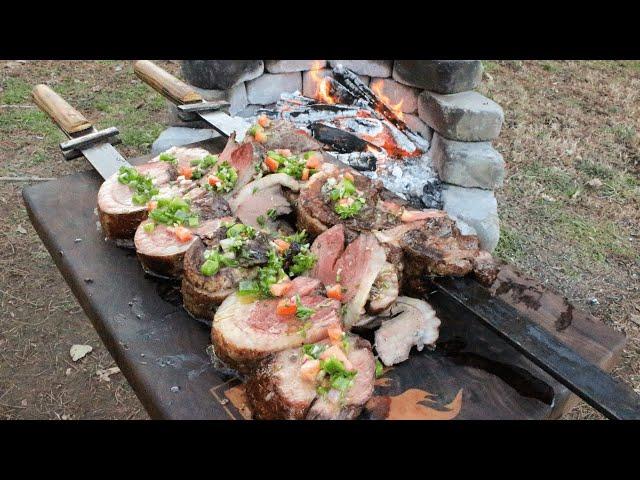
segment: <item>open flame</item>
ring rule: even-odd
[[[400,120],[404,120],[404,114],[402,111],[402,107],[404,99],[402,99],[395,105],[391,103],[391,99],[383,93],[382,89],[383,87],[383,83],[382,79],[377,81],[371,84],[371,89],[377,96]]]
[[[318,61],[313,65],[310,74],[314,84],[316,85],[316,91],[313,97],[320,101],[329,104],[334,104],[336,103],[330,93],[330,86],[328,78],[326,77],[321,78],[319,72],[322,67],[322,62]]]

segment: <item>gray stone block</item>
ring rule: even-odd
[[[326,60],[265,60],[265,68],[268,73],[286,73],[303,71],[307,71],[313,69],[320,69],[326,67]]]
[[[152,155],[156,155],[164,151],[173,146],[181,146],[218,137],[219,135],[214,129],[200,129],[180,127],[171,127],[164,130],[154,142],[153,142],[151,151]]]
[[[334,67],[338,64],[341,64],[348,68],[357,74],[372,77],[386,78],[391,76],[392,70],[392,60],[329,60],[330,67]]]
[[[369,86],[377,95],[379,91],[385,96],[389,98],[389,102],[391,105],[395,105],[402,101],[401,110],[406,113],[413,113],[417,112],[418,104],[418,97],[420,93],[420,90],[399,83],[389,78],[384,79],[380,78],[372,78]]]
[[[430,152],[433,164],[441,180],[447,183],[467,187],[475,187],[485,189],[493,189],[501,187],[504,179],[505,165],[502,155],[493,148],[490,142],[461,142],[447,139],[435,133],[433,137]]]
[[[226,90],[210,90],[193,87],[205,100],[209,101],[224,100],[228,101],[230,105],[228,110],[231,115],[235,115],[239,112],[245,109],[248,104],[246,88],[244,82]],[[208,128],[209,126],[206,122],[198,120],[191,122],[185,122],[180,119],[178,115],[178,110],[174,103],[168,102],[169,121],[169,125],[176,126],[181,126],[195,128]]]
[[[184,60],[182,63],[182,70],[185,80],[192,85],[200,88],[220,90],[226,90],[241,83],[259,77],[264,71],[264,62],[261,60]]]
[[[396,60],[393,69],[393,78],[403,84],[428,90],[443,94],[455,93],[475,89],[481,81],[483,68],[480,60]]]
[[[445,211],[474,229],[479,237],[481,248],[490,252],[494,250],[498,242],[500,233],[496,199],[492,191],[474,188],[468,188],[445,184],[444,183],[442,193],[443,207]]]
[[[284,92],[292,92],[302,89],[302,75],[298,71],[293,73],[273,74],[265,74],[254,80],[247,82],[247,90],[248,100],[250,104],[257,104],[264,105],[276,102],[280,98],[280,94]]]
[[[415,132],[419,134],[428,141],[431,142],[433,134],[433,129],[432,129],[416,115],[409,114],[405,114],[403,120],[408,127]]]
[[[437,132],[449,139],[461,141],[489,141],[498,137],[504,117],[503,109],[495,102],[477,92],[471,91],[447,95],[443,95],[428,91],[424,91],[420,96],[418,106],[419,117]]]

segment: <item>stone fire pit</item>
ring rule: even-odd
[[[299,92],[308,97],[316,96],[319,79],[332,74],[332,67],[341,64],[354,72],[374,91],[383,95],[385,103],[401,111],[405,124],[431,144],[428,153],[433,167],[444,184],[442,192],[443,209],[456,218],[463,233],[477,233],[484,249],[493,251],[499,240],[499,221],[494,190],[502,186],[505,166],[502,156],[490,144],[499,135],[504,116],[500,105],[474,91],[482,79],[482,63],[476,60],[189,60],[182,63],[183,78],[192,85],[208,100],[227,100],[230,104],[230,114],[246,117],[254,116],[259,109],[273,108],[283,92]],[[157,152],[174,145],[184,144],[218,136],[205,122],[184,123],[178,118],[175,106],[169,104],[171,128],[162,133],[152,148]]]

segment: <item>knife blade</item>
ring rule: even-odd
[[[177,105],[207,104],[200,94],[188,85],[164,70],[152,62],[145,60],[140,60],[134,63],[134,71],[138,77],[158,92]],[[192,112],[201,118],[222,134],[228,136],[235,132],[237,141],[243,141],[247,131],[252,125],[240,117],[231,116],[227,113],[219,110],[213,111],[200,111],[196,109]]]
[[[618,381],[563,343],[543,328],[532,321],[499,298],[491,295],[490,291],[471,278],[467,277],[439,277],[431,280],[436,287],[472,312],[476,318],[507,341],[531,361],[609,419],[640,419],[640,396],[630,387]]]
[[[41,110],[48,115],[71,140],[60,145],[67,159],[79,156],[71,154],[76,151],[80,152],[91,164],[102,177],[106,179],[115,173],[123,166],[131,166],[127,161],[110,142],[118,133],[118,129],[112,128],[99,131],[80,113],[49,87],[41,84],[34,87],[32,94],[34,101]]]

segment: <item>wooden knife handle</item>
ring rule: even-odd
[[[134,63],[134,71],[139,78],[168,99],[177,104],[189,104],[203,101],[203,98],[190,86],[172,75],[152,62],[145,60],[140,60]]]
[[[56,124],[66,133],[70,135],[87,130],[92,128],[92,124],[79,112],[70,105],[61,97],[49,87],[40,83],[34,87],[32,91],[32,96],[35,102],[42,111],[49,115]]]

